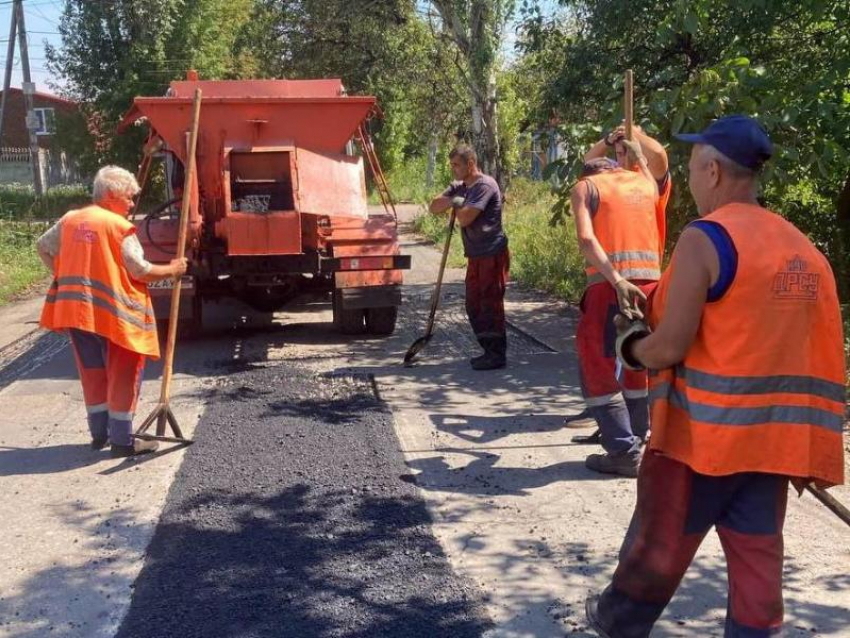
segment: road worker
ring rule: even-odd
[[[432,200],[428,210],[433,214],[443,213],[454,207],[459,222],[467,262],[466,281],[466,311],[474,333],[485,353],[469,361],[474,370],[488,370],[502,368],[506,365],[507,342],[504,303],[510,260],[507,237],[502,228],[502,212],[503,198],[497,181],[478,170],[476,152],[469,146],[459,145],[450,152],[449,159],[454,181],[443,193]]]
[[[673,595],[707,532],[715,526],[726,556],[729,587],[725,636],[758,638],[779,634],[782,622],[783,528],[789,479],[799,489],[809,481],[824,487],[843,483],[845,382],[842,324],[835,280],[827,260],[793,224],[757,204],[758,172],[773,150],[767,134],[753,118],[732,115],[715,121],[701,133],[677,136],[693,145],[689,165],[689,186],[701,218],[685,228],[649,306],[648,322],[618,320],[617,354],[625,366],[650,369],[652,433],[640,467],[636,508],[612,582],[600,595],[587,598],[588,621],[601,635],[616,638],[645,638]]]
[[[179,276],[186,272],[186,259],[175,259],[166,265],[154,265],[146,260],[134,226],[127,218],[139,188],[134,176],[122,168],[107,165],[98,171],[93,182],[93,204],[67,213],[37,240],[38,254],[55,276],[47,294],[40,321],[42,327],[69,334],[82,384],[93,450],[100,450],[110,442],[112,457],[124,457],[153,451],[158,447],[155,441],[134,440],[131,436],[133,419],[146,358],[159,359],[156,325],[147,283]]]
[[[599,433],[581,442],[601,442],[605,453],[588,455],[585,466],[595,471],[636,477],[643,442],[649,426],[646,373],[627,370],[619,376],[614,355],[614,317],[618,311],[632,312],[660,278],[666,225],[664,214],[670,190],[667,154],[662,146],[636,126],[633,143],[626,140],[624,127],[620,127],[601,140],[586,154],[583,175],[571,192],[571,201],[580,249],[587,262],[587,286],[580,305],[582,313],[576,336],[582,388],[588,411],[598,425]],[[604,157],[608,148],[615,150],[616,161]]]

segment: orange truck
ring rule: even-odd
[[[395,211],[366,124],[377,111],[375,97],[346,95],[339,79],[200,81],[191,71],[187,80],[172,82],[166,97],[136,97],[119,130],[146,122],[150,132],[138,178],[144,190],[149,181],[164,193],[161,204],[135,214],[138,233],[149,261],[168,262],[176,253],[179,212],[188,157],[188,138],[195,88],[202,90],[195,173],[191,181],[189,224],[186,252],[191,269],[181,283],[180,322],[184,325],[201,328],[203,301],[235,296],[261,312],[273,312],[300,295],[321,293],[332,298],[334,324],[341,333],[387,335],[394,331],[401,298],[402,272],[410,267],[410,256],[400,255]],[[151,289],[157,318],[168,318],[172,282]],[[368,210],[365,171],[367,163],[384,206],[378,215]]]

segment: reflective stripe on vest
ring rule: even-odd
[[[798,229],[779,216],[755,205],[731,204],[703,218],[725,228],[739,256],[736,277],[722,298],[704,306],[697,333],[680,365],[649,373],[652,429],[650,447],[680,461],[701,474],[716,475],[752,472],[781,474],[828,486],[844,482],[843,430],[846,406],[845,371],[842,325],[835,280],[827,260]],[[670,283],[678,260],[689,256],[677,254],[659,283],[649,309],[649,322],[654,329],[664,320]]]
[[[654,384],[650,392],[650,401],[667,400],[675,407],[688,413],[694,421],[719,425],[750,426],[774,423],[812,425],[841,433],[844,421],[843,387],[812,378],[783,376],[748,379],[737,377],[722,377],[682,368],[677,371],[676,380],[686,379],[690,388],[701,387],[690,383],[695,377],[712,378],[711,390],[705,385],[700,388],[721,394],[747,395],[790,394],[824,398],[836,403],[833,410],[810,406],[776,403],[774,398],[770,404],[756,406],[734,406],[715,405],[688,398],[687,392],[666,381]],[[724,392],[723,388],[732,389],[732,392]]]
[[[126,237],[135,232],[134,225],[122,216],[95,205],[67,213],[62,219],[61,228],[60,250],[55,259],[55,279],[47,295],[40,322],[43,327],[53,330],[72,328],[96,334],[125,349],[154,358],[159,358],[159,346],[154,312],[146,284],[133,279],[124,266],[121,247]]]
[[[661,274],[659,225],[655,186],[642,175],[633,171],[617,170],[586,178],[597,189],[599,196],[599,205],[592,219],[594,235],[608,257],[615,270],[628,280],[658,280]],[[589,284],[601,282],[605,279],[594,266],[588,264],[585,269]]]
[[[144,331],[156,331],[156,324],[143,322],[135,316],[119,309],[115,305],[100,297],[95,296],[89,292],[69,291],[58,291],[47,295],[46,300],[47,303],[54,303],[60,301],[78,301],[88,303],[106,310],[116,317],[131,324]]]
[[[111,288],[106,284],[99,281],[83,277],[61,277],[53,281],[50,289],[55,290],[64,286],[77,286],[90,288],[104,293],[110,296],[117,301],[134,310],[143,314],[148,318],[154,319],[154,314],[152,310]]]

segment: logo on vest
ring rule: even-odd
[[[89,228],[86,222],[82,222],[74,231],[73,236],[73,241],[78,242],[92,244],[97,243],[97,233]]]
[[[775,278],[773,289],[775,297],[781,299],[812,301],[817,300],[820,274],[808,272],[808,263],[797,254],[793,259],[786,261],[786,270],[778,272]]]
[[[631,188],[624,194],[623,198],[626,204],[632,206],[639,206],[650,200],[650,198],[644,189],[639,188]]]

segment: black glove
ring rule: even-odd
[[[615,346],[615,354],[627,369],[637,371],[646,369],[631,353],[631,349],[635,342],[650,335],[651,331],[647,325],[641,320],[637,319],[632,320],[621,314],[615,316],[614,321],[617,331],[617,336]]]

